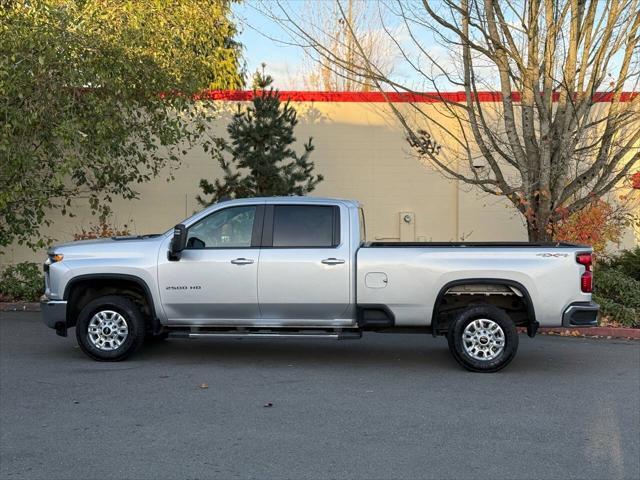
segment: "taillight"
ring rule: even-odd
[[[587,271],[582,274],[581,279],[581,288],[582,292],[586,293],[590,293],[592,292],[593,284],[593,275],[591,271]]]
[[[576,261],[580,264],[585,266],[589,271],[591,270],[592,262],[592,254],[590,253],[578,253],[576,257]]]
[[[585,272],[581,276],[580,284],[581,286],[581,291],[585,293],[591,293],[593,289],[592,257],[592,253],[578,253],[576,256],[576,262],[584,266],[585,266]]]

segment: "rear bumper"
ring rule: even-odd
[[[41,313],[43,321],[48,327],[55,329],[57,334],[65,337],[67,333],[67,318],[66,314],[67,306],[67,301],[51,300],[41,301]]]
[[[569,305],[562,315],[562,327],[594,327],[598,325],[598,319],[599,305],[594,302],[577,302]]]

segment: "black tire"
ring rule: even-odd
[[[508,314],[503,310],[491,305],[475,305],[462,310],[452,321],[449,326],[447,335],[450,352],[459,364],[468,370],[475,372],[484,372],[489,373],[498,371],[508,365],[517,353],[519,339],[516,326]],[[465,347],[464,333],[466,328],[475,321],[481,319],[486,319],[498,325],[502,331],[502,336],[497,330],[498,338],[502,338],[504,344],[499,354],[494,358],[490,358],[496,350],[479,350],[474,357],[467,349],[473,349],[473,344],[471,340],[466,341],[468,348]],[[478,340],[487,339],[486,335],[479,335]],[[486,361],[478,357],[483,355],[487,357]],[[480,347],[485,348],[483,344],[479,343]]]
[[[144,342],[145,336],[145,322],[143,317],[135,303],[124,296],[109,295],[97,298],[87,304],[81,311],[78,317],[76,328],[76,339],[83,352],[93,359],[99,361],[122,361],[138,350]],[[123,318],[128,331],[122,342],[115,348],[110,342],[109,350],[98,348],[89,337],[89,325],[94,316],[102,311],[108,311],[115,312]]]

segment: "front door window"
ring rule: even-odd
[[[186,248],[191,249],[214,248],[246,248],[251,247],[252,233],[256,210],[256,206],[241,206],[221,210],[208,216],[191,226],[188,230]]]

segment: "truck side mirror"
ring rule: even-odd
[[[186,228],[183,224],[179,224],[174,227],[174,232],[173,237],[170,244],[169,253],[169,260],[179,260],[181,252],[185,249],[187,237],[187,233]]]

